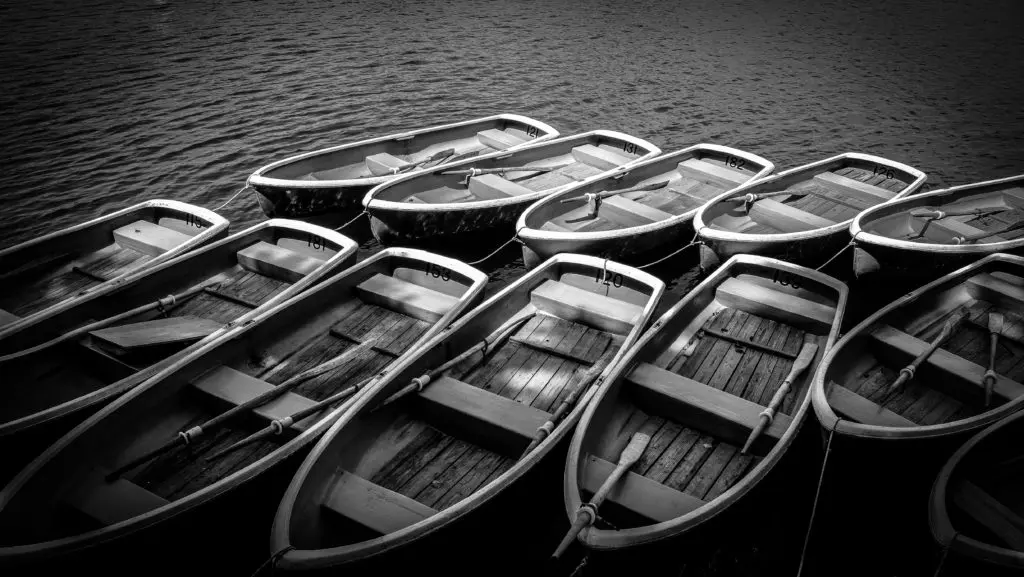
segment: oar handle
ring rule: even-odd
[[[936,209],[915,209],[909,212],[911,216],[917,218],[926,218],[932,220],[940,220],[947,217],[960,216],[978,216],[1002,212],[1010,209],[1006,207],[994,207],[992,208],[985,208],[953,210],[948,210],[944,211]]]
[[[956,313],[949,319],[945,323],[941,331],[927,348],[923,351],[908,365],[900,369],[899,375],[895,381],[889,386],[883,398],[879,403],[880,409],[884,408],[884,403],[890,396],[907,382],[914,377],[916,371],[922,363],[926,361],[952,334],[956,327],[967,317],[967,313],[961,310]]]
[[[393,169],[392,174],[398,174],[408,172],[420,167],[430,162],[452,156],[455,152],[454,148],[448,148],[427,157],[420,161],[403,167]]]
[[[956,245],[963,244],[1013,231],[1024,228],[1024,221],[1021,221],[996,230],[990,231],[985,231],[970,235],[957,236],[952,239]]]
[[[516,167],[483,168],[483,169],[474,168],[464,169],[458,169],[442,171],[443,175],[463,175],[474,176],[486,174],[504,174],[510,172],[547,172],[562,168],[562,166],[547,167],[533,166],[520,166]]]
[[[603,199],[612,196],[626,193],[637,192],[641,192],[655,190],[666,187],[670,181],[667,180],[654,183],[645,184],[623,189],[606,191],[602,191],[597,193],[589,193],[560,200],[560,204],[564,204],[583,200],[598,199]]]
[[[990,339],[989,364],[988,369],[983,378],[985,397],[984,401],[987,408],[990,404],[993,390],[997,377],[995,371],[996,357],[998,341],[1000,335],[1003,329],[1004,319],[1003,315],[998,312],[991,312],[989,316],[988,328],[990,333]]]
[[[803,196],[816,194],[812,191],[795,191],[783,190],[781,191],[777,191],[762,193],[750,193],[725,199],[726,202],[732,202],[736,203],[741,202],[747,204],[751,204],[759,200],[776,196]]]

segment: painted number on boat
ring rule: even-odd
[[[726,165],[733,168],[742,169],[745,164],[745,159],[744,159],[729,155],[727,155],[725,159]]]
[[[317,250],[325,250],[325,242],[323,238],[317,235],[309,234],[307,240],[307,245]]]
[[[447,281],[450,280],[452,271],[450,269],[434,264],[430,264],[426,273],[427,274],[435,278],[439,278],[443,281]]]
[[[639,148],[637,144],[629,142],[625,142],[623,146],[623,150],[627,153],[631,154],[638,153]]]
[[[608,286],[621,287],[623,284],[623,276],[619,273],[608,274],[607,271],[602,270],[597,272],[595,279],[595,282]]]
[[[797,282],[796,283],[795,277],[789,274],[780,272],[776,269],[772,277],[773,282],[777,283],[783,286],[788,286],[797,289],[801,288]]]
[[[185,221],[186,225],[191,226],[198,228],[202,228],[204,227],[203,223],[199,220],[197,216],[192,214],[186,214]]]
[[[539,133],[539,129],[535,126],[528,126],[526,132],[527,136],[531,138],[535,138],[537,137]]]
[[[894,169],[878,165],[875,165],[873,171],[873,175],[883,175],[886,179],[891,179],[895,178],[895,174]]]

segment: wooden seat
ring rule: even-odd
[[[92,519],[104,525],[110,525],[133,518],[168,504],[167,500],[123,478],[118,479],[108,483],[105,478],[107,471],[95,469],[87,474],[65,498],[66,503]]]
[[[555,280],[547,280],[531,292],[531,302],[539,309],[564,319],[582,323],[602,330],[619,334],[626,334],[632,329],[643,311],[642,307],[620,300],[585,290]]]
[[[80,339],[76,347],[71,348],[72,353],[82,360],[96,375],[111,382],[115,382],[136,374],[139,369],[103,349],[89,339]]]
[[[0,308],[0,327],[9,324],[13,323],[19,320],[21,318],[14,314]]]
[[[197,236],[205,230],[204,226],[196,226],[200,221],[193,216],[187,221],[181,218],[173,217],[162,217],[157,219],[157,224],[176,231],[191,237]]]
[[[539,428],[552,416],[548,413],[449,377],[442,377],[426,386],[419,394],[423,409],[434,417],[433,421],[441,428],[455,430],[475,443],[509,455],[518,455],[524,450]]]
[[[347,471],[343,470],[321,506],[325,509],[340,515],[380,534],[385,535],[412,525],[437,513],[437,511],[406,496],[378,485]]]
[[[488,129],[488,130],[477,132],[477,137],[480,142],[488,147],[500,150],[505,150],[509,148],[523,144],[526,141],[504,131],[497,129]]]
[[[816,215],[798,208],[776,201],[770,198],[755,201],[751,206],[748,213],[750,218],[757,222],[774,228],[782,233],[802,232],[832,226],[837,222]]]
[[[572,148],[572,155],[579,162],[595,167],[604,171],[615,169],[636,159],[614,151],[596,146],[591,144],[586,144]]]
[[[729,278],[719,285],[716,291],[717,300],[726,306],[743,310],[747,312],[789,324],[793,324],[814,332],[829,332],[835,315],[835,308],[805,299],[798,296],[735,278]]]
[[[680,174],[693,179],[727,189],[731,189],[748,181],[750,176],[738,171],[696,158],[690,158],[678,164],[677,168]]]
[[[921,379],[924,375],[923,371],[933,371],[944,378],[930,379],[926,381],[930,387],[942,390],[955,398],[967,400],[977,400],[982,391],[983,378],[987,369],[950,352],[940,347],[923,363],[915,378]],[[869,334],[876,346],[876,351],[899,367],[905,365],[928,347],[928,343],[889,325],[880,325]],[[992,393],[1006,401],[1012,400],[1024,393],[1024,385],[997,374]]]
[[[836,174],[832,172],[823,172],[814,176],[814,180],[822,183],[831,189],[835,190],[839,190],[859,198],[874,205],[891,199],[898,193],[876,186],[867,184],[863,182]]]
[[[396,278],[378,273],[357,285],[356,290],[361,299],[366,302],[388,308],[427,322],[433,323],[437,321],[457,304],[459,299],[453,296]]]
[[[661,210],[621,196],[612,196],[604,199],[600,211],[606,211],[610,209],[616,212],[618,215],[627,217],[623,223],[632,223],[628,226],[637,226],[665,220],[673,217],[673,215]]]
[[[992,275],[983,273],[973,276],[966,281],[966,287],[969,294],[976,299],[989,302],[999,307],[1014,310],[1024,310],[1024,285],[1014,283]]]
[[[951,491],[953,501],[958,507],[984,526],[1011,548],[1018,551],[1024,550],[1024,520],[1011,510],[978,486],[968,481],[963,481]]]
[[[379,153],[373,155],[367,156],[364,161],[369,171],[375,176],[382,176],[397,173],[395,172],[411,164],[413,164],[387,153]]]
[[[471,201],[476,200],[475,195],[467,188],[452,188],[445,186],[426,190],[411,195],[405,198],[404,202],[432,204],[444,204]]]
[[[130,351],[145,347],[177,343],[195,342],[221,329],[225,326],[217,321],[191,316],[163,318],[105,328],[89,332],[93,338],[125,351]]]
[[[290,249],[263,241],[259,241],[237,252],[237,259],[240,265],[247,270],[285,282],[293,283],[298,281],[319,268],[325,261],[304,255]]]
[[[514,182],[508,180],[497,174],[483,174],[469,179],[468,189],[480,200],[489,200],[504,199],[533,193],[534,191]]]
[[[1006,205],[1018,210],[1024,209],[1024,188],[1020,187],[1014,187],[1002,191],[1002,197],[1003,201]]]
[[[551,221],[546,221],[540,228],[540,230],[544,230],[560,232],[572,232],[570,229],[559,225]]]
[[[832,384],[828,396],[828,402],[835,412],[847,418],[863,424],[891,427],[913,427],[917,424],[898,414],[886,409],[838,384]]]
[[[646,405],[652,411],[670,418],[684,425],[699,429],[735,445],[743,445],[752,430],[760,420],[759,415],[766,407],[648,363],[639,363],[626,378],[636,387],[630,390],[637,401]],[[789,428],[792,418],[778,411],[772,421],[751,449],[756,453],[765,455]]]
[[[181,245],[189,240],[190,236],[163,226],[144,220],[140,220],[113,230],[114,241],[119,245],[150,256],[158,256]]]
[[[607,500],[654,522],[667,521],[694,511],[705,504],[703,500],[671,488],[641,475],[627,471],[608,495]],[[613,463],[593,455],[587,455],[579,482],[581,491],[591,494],[595,493],[616,467]]]
[[[245,374],[225,366],[220,366],[197,379],[191,385],[196,389],[232,405],[239,405],[273,388],[275,386],[263,380]],[[252,410],[253,413],[268,420],[281,419],[315,404],[313,400],[291,392],[287,392],[271,401]],[[316,414],[303,420],[293,424],[291,428],[297,431],[305,431],[314,421]]]

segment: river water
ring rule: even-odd
[[[783,0],[692,2],[665,0],[537,0],[532,2],[487,0],[348,1],[304,0],[40,0],[0,4],[0,148],[3,209],[0,213],[0,248],[144,199],[173,198],[215,208],[236,192],[254,169],[281,157],[357,139],[502,112],[516,112],[548,122],[565,135],[598,128],[620,130],[649,140],[668,152],[702,141],[734,146],[762,155],[784,169],[846,151],[871,152],[926,171],[930,188],[1024,173],[1024,39],[1019,0]],[[222,211],[236,232],[264,218],[251,196],[242,196]],[[487,264],[498,287],[522,271],[521,261],[512,253]],[[696,277],[692,259],[665,275],[677,297]],[[364,255],[379,248],[370,240],[361,248]]]

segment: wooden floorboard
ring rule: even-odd
[[[483,454],[482,458],[446,492],[429,505],[438,510],[443,510],[459,502],[470,495],[483,486],[496,476],[500,475],[514,464],[513,459],[477,447],[473,449],[476,454]]]

